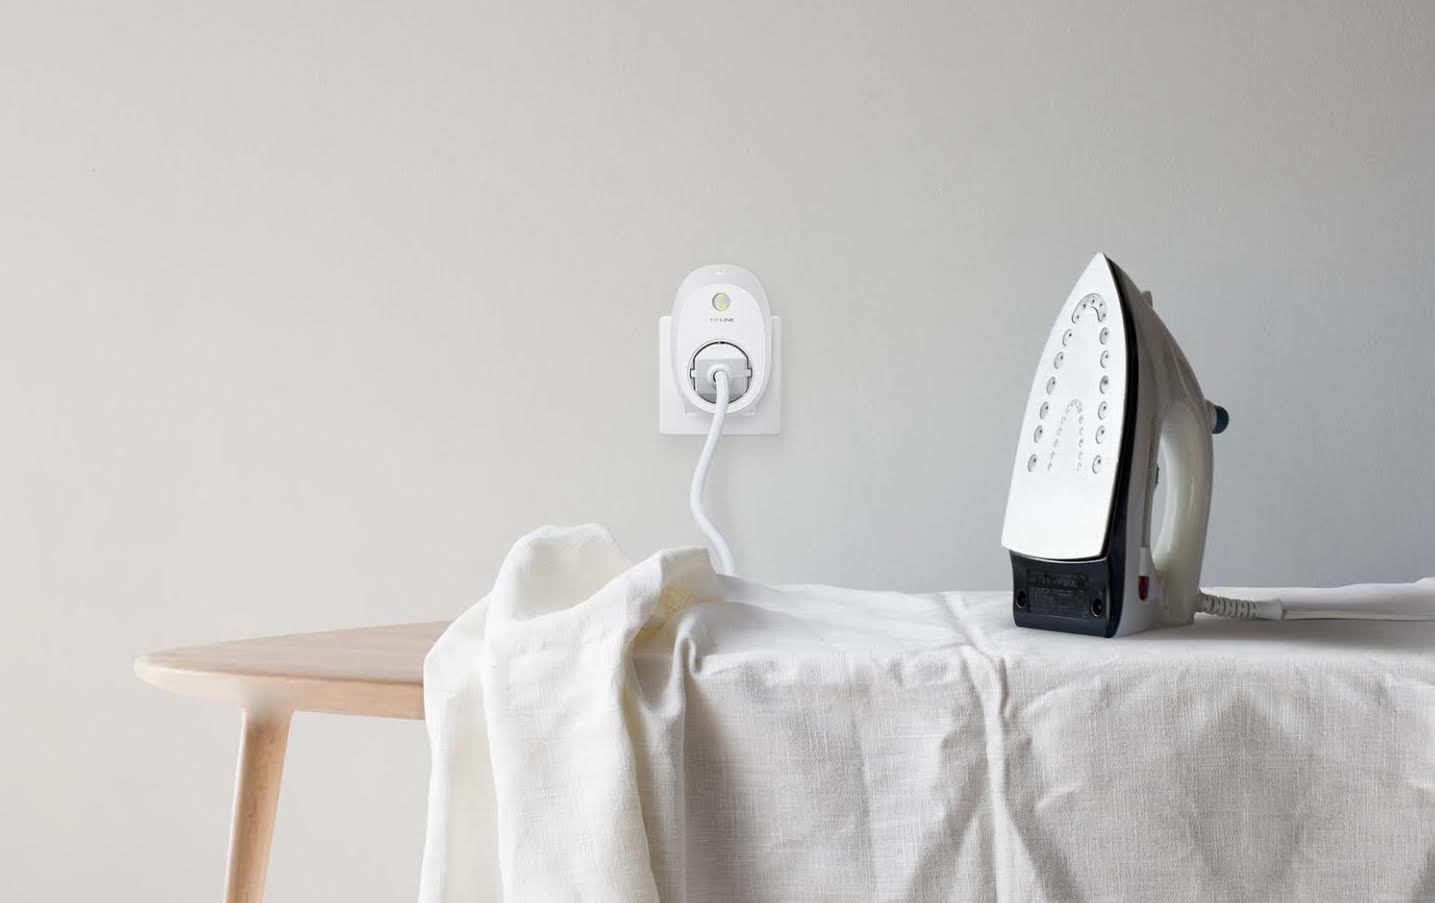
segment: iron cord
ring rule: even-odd
[[[1280,595],[1257,599],[1238,599],[1202,592],[1199,598],[1199,610],[1220,617],[1247,620],[1313,620],[1317,619],[1411,621],[1435,620],[1435,579],[1426,579],[1406,584],[1360,584],[1341,587],[1317,588],[1293,588],[1280,591]]]

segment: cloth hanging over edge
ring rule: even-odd
[[[664,551],[633,567],[604,530],[591,527],[539,530],[514,546],[490,595],[452,625],[425,662],[425,702],[434,757],[421,903],[491,900],[1114,899],[1160,892],[1174,900],[1268,898],[1415,899],[1435,892],[1435,875],[1427,874],[1435,828],[1427,780],[1435,722],[1435,675],[1429,626],[1205,623],[1109,642],[1011,627],[1008,593],[904,595],[814,587],[772,588],[713,575],[703,549]]]

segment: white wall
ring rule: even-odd
[[[1426,469],[1435,441],[1435,10],[1427,3],[529,3],[0,3],[0,714],[0,896],[8,900],[215,900],[220,890],[237,720],[231,710],[154,691],[131,676],[130,658],[149,649],[242,636],[453,616],[485,591],[511,540],[543,522],[603,521],[637,554],[698,540],[684,503],[699,440],[655,433],[654,324],[691,266],[730,259],[758,273],[788,328],[783,435],[726,443],[711,493],[743,569],[755,578],[919,589],[1001,587],[1008,577],[998,531],[1022,400],[1051,317],[1092,252],[1106,249],[1147,289],[1234,425],[1220,440],[1206,575],[1210,583],[1329,583],[1435,574],[1435,482]],[[419,724],[301,716],[295,723],[270,882],[270,901],[406,899],[417,886],[427,745]]]

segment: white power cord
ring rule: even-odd
[[[1317,619],[1382,620],[1408,621],[1435,620],[1435,578],[1427,578],[1413,583],[1397,584],[1361,584],[1332,588],[1296,588],[1281,590],[1279,594],[1256,599],[1238,599],[1202,592],[1200,596],[1200,611],[1221,617],[1245,620],[1294,620]]]
[[[707,437],[699,458],[690,489],[690,509],[697,524],[705,536],[717,558],[719,573],[731,575],[736,571],[733,557],[726,541],[705,512],[703,498],[705,485],[719,439],[722,433],[730,400],[729,380],[730,374],[726,366],[715,366],[709,372],[708,377],[716,387],[715,411]]]

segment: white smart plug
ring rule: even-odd
[[[724,431],[728,434],[777,434],[780,426],[780,319],[771,315],[765,290],[752,272],[732,264],[702,266],[689,274],[678,287],[671,316],[660,318],[658,366],[660,434],[706,434],[715,410],[716,386],[711,376],[718,365],[728,374],[729,403]]]

